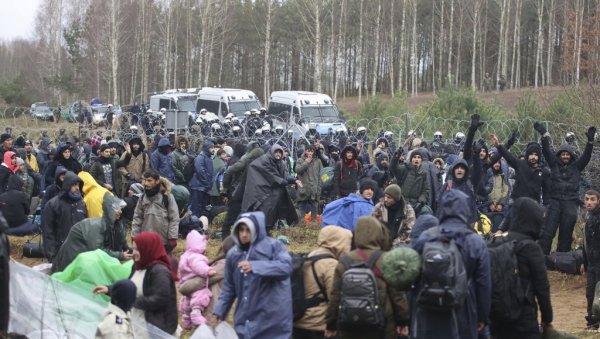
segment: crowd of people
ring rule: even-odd
[[[214,325],[226,319],[235,301],[234,328],[240,338],[471,338],[541,338],[541,331],[552,328],[552,309],[545,261],[558,232],[557,252],[573,251],[573,233],[581,205],[587,210],[584,237],[584,263],[579,269],[587,274],[587,328],[597,331],[600,320],[592,311],[595,285],[600,279],[600,193],[585,187],[582,173],[592,157],[596,127],[588,127],[585,148],[579,151],[573,137],[555,149],[546,126],[536,122],[533,127],[541,138],[528,144],[521,155],[510,151],[517,140],[515,133],[503,144],[496,135],[475,137],[484,122],[474,113],[467,134],[459,133],[448,143],[439,130],[428,143],[412,132],[398,147],[392,133],[382,131],[372,142],[365,127],[322,135],[311,129],[299,139],[276,130],[269,138],[227,139],[227,135],[204,134],[197,154],[185,135],[129,134],[126,141],[97,132],[92,138],[63,137],[56,141],[44,136],[35,142],[3,133],[0,138],[0,209],[8,225],[8,235],[43,234],[43,251],[56,273],[65,269],[79,253],[100,249],[121,261],[134,260],[131,279],[96,288],[94,292],[110,294],[112,301],[97,336],[107,338],[134,335],[130,323],[149,323],[171,334],[208,324]],[[430,308],[425,277],[402,290],[385,281],[381,254],[396,248],[412,247],[425,261],[433,243],[443,238],[456,247],[468,282],[464,297],[451,306]],[[485,239],[502,236],[514,242],[520,280],[524,293],[520,300],[518,318],[508,321],[494,313],[492,263]],[[303,224],[302,220],[322,223],[317,247],[307,255],[308,261],[302,266],[304,290],[312,305],[298,316],[292,311],[292,259],[284,242],[269,237],[275,228]],[[345,274],[361,263],[371,269],[381,315],[377,326],[352,326],[346,318]],[[227,213],[216,236],[224,241],[216,258],[207,258],[208,224],[222,211]],[[172,254],[180,238],[186,238],[185,253],[178,259]]]

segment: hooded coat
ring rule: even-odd
[[[29,197],[22,190],[24,182],[18,175],[14,175],[9,178],[8,182],[7,189],[4,193],[0,194],[0,209],[10,228],[17,227],[24,224],[28,221],[28,216],[30,213]]]
[[[237,197],[240,202],[243,197],[243,189],[245,186],[245,172],[250,163],[264,154],[264,151],[259,147],[253,147],[249,144],[247,153],[238,161],[231,164],[224,173],[223,184],[225,192],[229,194],[233,197]],[[237,187],[242,187],[242,189],[237,190]]]
[[[373,207],[371,215],[381,222],[388,229],[390,237],[390,241],[396,244],[406,244],[410,242],[411,233],[416,219],[415,213],[412,207],[402,198],[389,207],[385,206],[383,198]]]
[[[55,177],[54,184],[51,185],[46,188],[41,204],[42,207],[51,199],[54,197],[61,191],[63,183],[59,180],[60,175],[65,174],[68,170],[61,166],[58,166],[55,172]]]
[[[383,307],[386,321],[386,325],[383,338],[390,339],[397,339],[396,326],[408,326],[409,315],[407,302],[405,293],[398,290],[386,284],[383,276],[379,276],[374,269],[376,277],[379,295],[379,305]],[[361,217],[357,223],[354,235],[354,245],[359,249],[369,258],[377,251],[385,250],[389,243],[388,234],[387,230],[374,217]],[[339,306],[341,299],[342,277],[348,268],[340,261],[336,267],[334,273],[332,291],[326,314],[326,326],[327,330],[337,330],[337,325]],[[373,338],[372,330],[368,331],[338,332],[338,337],[342,339],[351,338]],[[365,261],[358,253],[356,249],[346,254],[354,264],[362,263]],[[383,260],[383,256],[381,256],[374,265],[381,271]]]
[[[452,189],[443,194],[439,207],[439,227],[450,233],[449,237],[454,238],[461,253],[466,272],[470,282],[468,295],[465,299],[465,304],[454,312],[440,313],[427,310],[419,307],[416,303],[412,305],[413,313],[413,326],[410,330],[411,338],[441,338],[478,339],[478,321],[487,324],[491,305],[491,282],[490,261],[486,243],[482,237],[473,232],[464,232],[469,227],[469,218],[471,214],[470,206],[467,195],[460,190]],[[411,246],[422,255],[424,244],[431,240],[432,228],[421,234],[415,243]]]
[[[543,192],[545,196],[550,190],[550,173],[548,169],[543,167],[539,164],[535,167],[531,166],[528,161],[527,158],[531,152],[535,150],[534,148],[528,147],[525,155],[525,159],[516,159],[502,144],[497,146],[498,151],[506,161],[510,167],[515,168],[515,180],[511,195],[511,199],[515,200],[521,197],[528,197],[537,201],[537,202],[541,202]],[[539,149],[537,151],[540,158],[542,154]]]
[[[322,162],[313,155],[312,160],[308,161],[306,157],[306,151],[302,157],[298,159],[295,166],[295,170],[301,181],[303,187],[298,188],[298,201],[319,201],[321,193],[321,182],[320,173],[323,167]]]
[[[288,224],[294,224],[297,220],[297,215],[295,208],[287,190],[287,185],[294,183],[295,179],[286,175],[286,169],[283,160],[276,160],[274,155],[277,150],[284,151],[280,145],[276,144],[271,147],[269,152],[256,159],[251,163],[246,171],[246,177],[244,193],[242,203],[242,211],[264,211],[267,224],[270,228],[277,219],[287,220]]]
[[[50,160],[49,156],[52,151],[49,147],[49,146],[52,142],[52,140],[48,137],[43,137],[40,142],[39,147],[39,148],[36,155],[37,163],[39,166],[39,173],[41,174],[45,173],[46,168],[45,167],[46,163]]]
[[[123,252],[128,249],[124,228],[121,220],[116,219],[115,211],[112,204],[119,204],[119,199],[113,196],[108,195],[101,205],[104,211],[102,217],[93,217],[82,220],[73,226],[69,232],[68,235],[53,261],[52,272],[61,272],[73,261],[78,254],[98,249],[102,249],[109,255],[119,260],[123,259]]]
[[[185,185],[189,184],[186,182],[183,174],[185,167],[189,161],[193,161],[193,157],[187,150],[185,151],[180,148],[180,143],[185,142],[189,147],[189,143],[186,138],[182,136],[178,136],[176,142],[176,149],[172,152],[173,158],[173,167],[175,175],[175,179],[174,183],[178,185]]]
[[[167,179],[160,177],[160,183],[161,187],[160,192],[150,198],[145,192],[139,199],[135,209],[132,224],[132,237],[143,231],[148,231],[155,232],[161,235],[164,245],[170,239],[178,239],[179,225],[180,220],[177,202],[171,192],[172,184]],[[166,201],[168,206],[164,206]]]
[[[544,137],[542,140],[542,151],[545,159],[550,169],[550,188],[549,197],[558,200],[578,200],[581,178],[581,171],[583,171],[591,159],[593,144],[588,142],[581,157],[577,158],[575,150],[570,144],[562,144],[554,155],[550,149],[551,147],[548,138]],[[571,160],[567,163],[563,163],[559,156],[563,152],[568,152],[571,156]]]
[[[74,172],[68,171],[63,182],[62,189],[59,194],[50,200],[46,204],[42,213],[42,226],[44,250],[48,259],[52,260],[67,237],[72,226],[84,219],[88,217],[86,205],[83,199],[73,199],[68,195],[70,188],[73,184],[78,183],[81,189],[83,182]]]
[[[477,202],[475,190],[480,184],[482,171],[481,164],[478,157],[473,157],[473,168],[469,167],[465,159],[460,159],[451,166],[448,171],[449,176],[447,176],[445,185],[444,184],[440,193],[440,199],[448,191],[454,189],[461,191],[468,197],[467,202],[470,209],[470,213],[467,218],[468,223],[472,223],[479,219],[479,216],[476,203]],[[458,179],[451,177],[455,169],[459,165],[465,168],[465,173],[463,179]],[[438,215],[444,212],[438,211]]]
[[[550,297],[550,289],[545,262],[545,257],[539,244],[535,242],[538,238],[544,222],[544,210],[535,200],[528,198],[519,198],[512,204],[512,221],[507,235],[509,239],[517,242],[516,251],[520,279],[525,295],[525,304],[521,306],[519,320],[508,324],[492,322],[491,326],[492,334],[497,333],[503,337],[511,337],[515,338],[530,337],[525,334],[539,335],[538,316],[538,307],[541,314],[541,322],[547,324],[553,321],[553,312]]]
[[[191,279],[197,277],[203,278],[208,281],[208,274],[211,269],[208,259],[205,254],[207,243],[207,237],[194,230],[189,232],[186,238],[186,244],[185,251],[181,257],[178,268],[178,272],[180,279],[180,285]],[[190,297],[184,296],[180,301],[180,310],[189,315],[191,309],[197,308],[203,310],[210,302],[212,294],[208,287],[197,290]],[[207,313],[202,315],[206,317]]]
[[[202,147],[202,152],[195,158],[194,163],[194,175],[191,180],[189,184],[191,190],[195,190],[207,193],[211,190],[213,181],[213,162],[211,158],[212,154],[211,155],[210,149],[215,145],[209,140],[204,140]]]
[[[175,173],[173,169],[173,157],[170,151],[170,141],[166,138],[161,138],[158,143],[158,148],[152,152],[151,157],[151,162],[152,168],[156,170],[161,176],[167,178],[171,182],[175,182]]]
[[[141,182],[143,178],[143,173],[147,171],[150,167],[150,159],[148,159],[148,156],[145,151],[145,146],[140,138],[136,136],[129,141],[129,144],[132,150],[132,153],[125,152],[122,154],[120,159],[117,163],[118,171],[124,176],[131,175],[131,178],[137,182]],[[133,144],[139,144],[139,149],[137,153],[133,153]]]
[[[103,167],[102,159],[100,157],[91,167],[89,173],[101,187],[104,187],[107,179]],[[108,162],[111,168],[112,184],[112,194],[120,194],[121,186],[121,176],[119,172],[118,173],[117,160],[112,158]]]
[[[82,171],[78,175],[83,183],[83,187],[82,191],[84,196],[83,199],[87,207],[88,211],[88,217],[101,217],[104,211],[103,204],[106,195],[114,195],[109,191],[103,187],[94,179],[90,173]]]
[[[55,154],[54,159],[48,166],[45,171],[45,183],[46,187],[54,183],[55,176],[57,167],[61,166],[65,168],[69,171],[71,171],[77,174],[82,170],[81,164],[72,156],[67,159],[65,159],[62,153],[69,148],[69,144],[62,144],[55,149]]]
[[[236,246],[227,253],[222,291],[213,312],[217,316],[222,319],[226,319],[233,302],[237,299],[234,317],[234,328],[240,338],[248,339],[252,338],[289,339],[292,334],[292,320],[293,322],[290,277],[292,270],[291,258],[284,246],[278,241],[267,236],[264,214],[260,212],[241,213],[240,217],[250,221],[244,223],[249,227],[251,234],[251,241],[247,249],[241,244],[238,236],[240,223],[236,222],[232,230],[232,234]],[[238,263],[247,259],[251,263],[252,271],[248,273],[242,273],[238,267]],[[288,307],[278,307],[274,305],[284,305]]]
[[[331,258],[325,258],[315,261],[314,266],[315,273],[321,285],[324,287],[327,294],[327,299],[330,300],[333,290],[333,284],[334,272],[340,257],[350,251],[352,239],[352,232],[336,226],[326,226],[320,230],[317,241],[318,248],[308,254],[309,258],[313,256],[322,255],[329,255]],[[324,299],[320,304],[314,307],[306,309],[304,316],[294,323],[294,327],[314,331],[324,331],[326,328],[325,318],[327,309],[327,302]],[[312,265],[308,261],[303,267],[304,286],[306,299],[309,299],[315,295],[319,295],[321,291],[314,277]]]

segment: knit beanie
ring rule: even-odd
[[[527,157],[532,153],[537,153],[538,156],[541,156],[541,148],[539,144],[535,143],[531,143],[526,146],[525,156]]]
[[[375,192],[377,188],[377,183],[374,181],[370,179],[364,179],[360,181],[359,186],[359,191],[361,194],[367,189],[371,189]]]
[[[384,191],[384,194],[387,194],[391,196],[396,202],[400,201],[402,197],[401,192],[401,187],[396,184],[391,184],[386,187]]]
[[[110,289],[111,303],[117,306],[126,312],[130,311],[135,302],[136,298],[137,289],[135,285],[132,281],[128,279],[124,279],[116,282],[112,285]]]

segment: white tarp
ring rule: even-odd
[[[108,304],[98,296],[94,296],[91,291],[85,291],[52,279],[48,276],[19,263],[10,262],[10,315],[9,332],[26,335],[29,339],[80,338],[94,338],[97,326],[102,319]],[[149,325],[147,329],[150,338],[174,338],[153,326]]]

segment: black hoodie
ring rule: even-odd
[[[0,208],[10,228],[17,227],[27,222],[30,210],[28,197],[22,190],[24,183],[22,178],[17,175],[13,175],[8,179],[7,191],[1,194],[0,195]]]
[[[519,273],[522,285],[529,303],[523,306],[521,317],[519,322],[509,325],[514,329],[522,331],[532,331],[537,328],[537,310],[539,305],[542,322],[546,324],[552,322],[553,314],[550,297],[550,289],[545,262],[545,257],[540,246],[535,241],[539,238],[541,229],[544,222],[544,210],[536,201],[530,198],[519,198],[512,204],[512,220],[508,234],[509,239],[522,243],[516,245]],[[527,242],[520,242],[524,240],[531,240]]]
[[[574,148],[568,144],[562,144],[555,154],[551,152],[548,138],[542,138],[542,151],[551,171],[550,178],[550,183],[551,187],[549,192],[550,198],[560,200],[578,200],[581,177],[581,173],[589,162],[592,154],[593,144],[588,142],[581,157],[577,158],[576,153]],[[563,152],[568,152],[571,156],[571,160],[567,163],[563,163],[559,156]]]
[[[58,166],[62,166],[69,171],[71,171],[77,174],[83,169],[81,165],[72,155],[69,159],[65,159],[62,153],[70,146],[67,144],[63,144],[56,148],[55,153],[55,157],[53,161],[49,165],[45,172],[45,183],[46,187],[54,183],[56,169]]]

